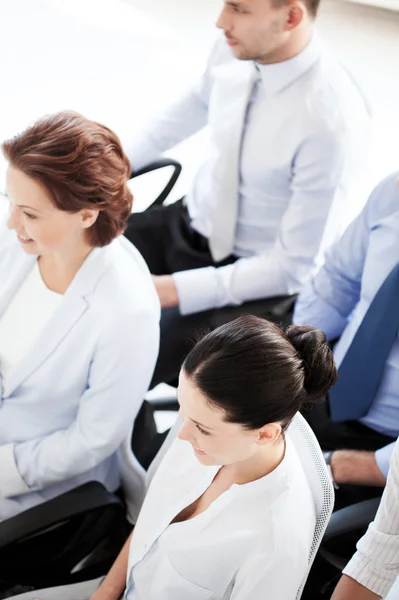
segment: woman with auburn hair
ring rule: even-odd
[[[124,600],[295,600],[308,572],[309,558],[316,526],[316,509],[310,485],[289,430],[290,421],[303,406],[319,400],[335,382],[337,375],[332,352],[323,333],[311,327],[290,326],[285,332],[275,324],[254,316],[243,316],[216,329],[199,341],[186,358],[180,372],[178,395],[180,407],[181,427],[176,439],[166,452],[150,484],[134,530],[106,578],[51,589],[37,590],[18,596],[15,600],[120,600],[125,589]]]
[[[150,382],[158,351],[160,309],[149,272],[140,254],[121,234],[132,208],[132,196],[127,186],[130,168],[118,138],[110,129],[73,112],[62,112],[43,118],[14,138],[3,143],[2,150],[8,162],[5,190],[9,200],[9,219],[0,232],[0,521],[88,481],[97,480],[113,491],[119,487],[118,449],[130,430]]]

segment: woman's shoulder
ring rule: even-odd
[[[136,247],[123,236],[118,236],[107,248],[111,268],[110,272],[116,277],[127,276],[126,269],[141,280],[151,281],[151,275],[144,259]]]
[[[91,297],[90,301],[93,308],[97,307],[102,311],[105,305],[109,310],[109,316],[114,315],[115,319],[131,318],[140,315],[155,315],[159,320],[160,312],[159,300],[147,266],[143,258],[134,246],[124,238],[120,237],[115,240],[107,247],[100,250],[102,265],[95,288],[95,292]]]

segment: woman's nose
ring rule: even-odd
[[[178,433],[177,437],[182,440],[185,441],[191,442],[193,438],[190,425],[185,421],[184,420],[181,428]]]

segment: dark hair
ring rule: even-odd
[[[248,429],[256,429],[272,422],[280,422],[286,428],[294,416],[304,405],[317,401],[323,397],[336,380],[337,372],[332,352],[322,331],[312,327],[291,325],[285,331],[273,323],[258,317],[246,315],[228,323],[205,335],[190,352],[183,364],[184,372],[213,405],[226,410],[226,421],[240,424]]]
[[[305,4],[311,16],[314,18],[318,15],[317,14],[321,0],[304,0],[304,4]],[[283,5],[288,3],[289,0],[272,0],[272,4],[276,6],[283,6]]]
[[[93,246],[105,246],[124,231],[127,219],[131,212],[133,197],[127,185],[131,170],[128,159],[124,153],[119,138],[107,127],[71,111],[64,111],[42,118],[23,132],[2,144],[3,153],[11,165],[38,182],[49,192],[56,207],[61,210],[73,213],[88,208],[95,208],[100,211],[97,220],[87,231],[88,241]]]

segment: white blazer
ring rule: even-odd
[[[121,236],[105,248],[94,249],[83,264],[38,340],[11,372],[7,382],[7,394],[0,394],[0,521],[88,481],[95,480],[102,482],[108,489],[115,490],[120,483],[117,450],[132,428],[135,417],[150,383],[158,352],[160,307],[149,272],[139,252]],[[37,257],[25,254],[16,238],[15,233],[4,227],[0,230],[0,316],[5,310],[32,267]]]

